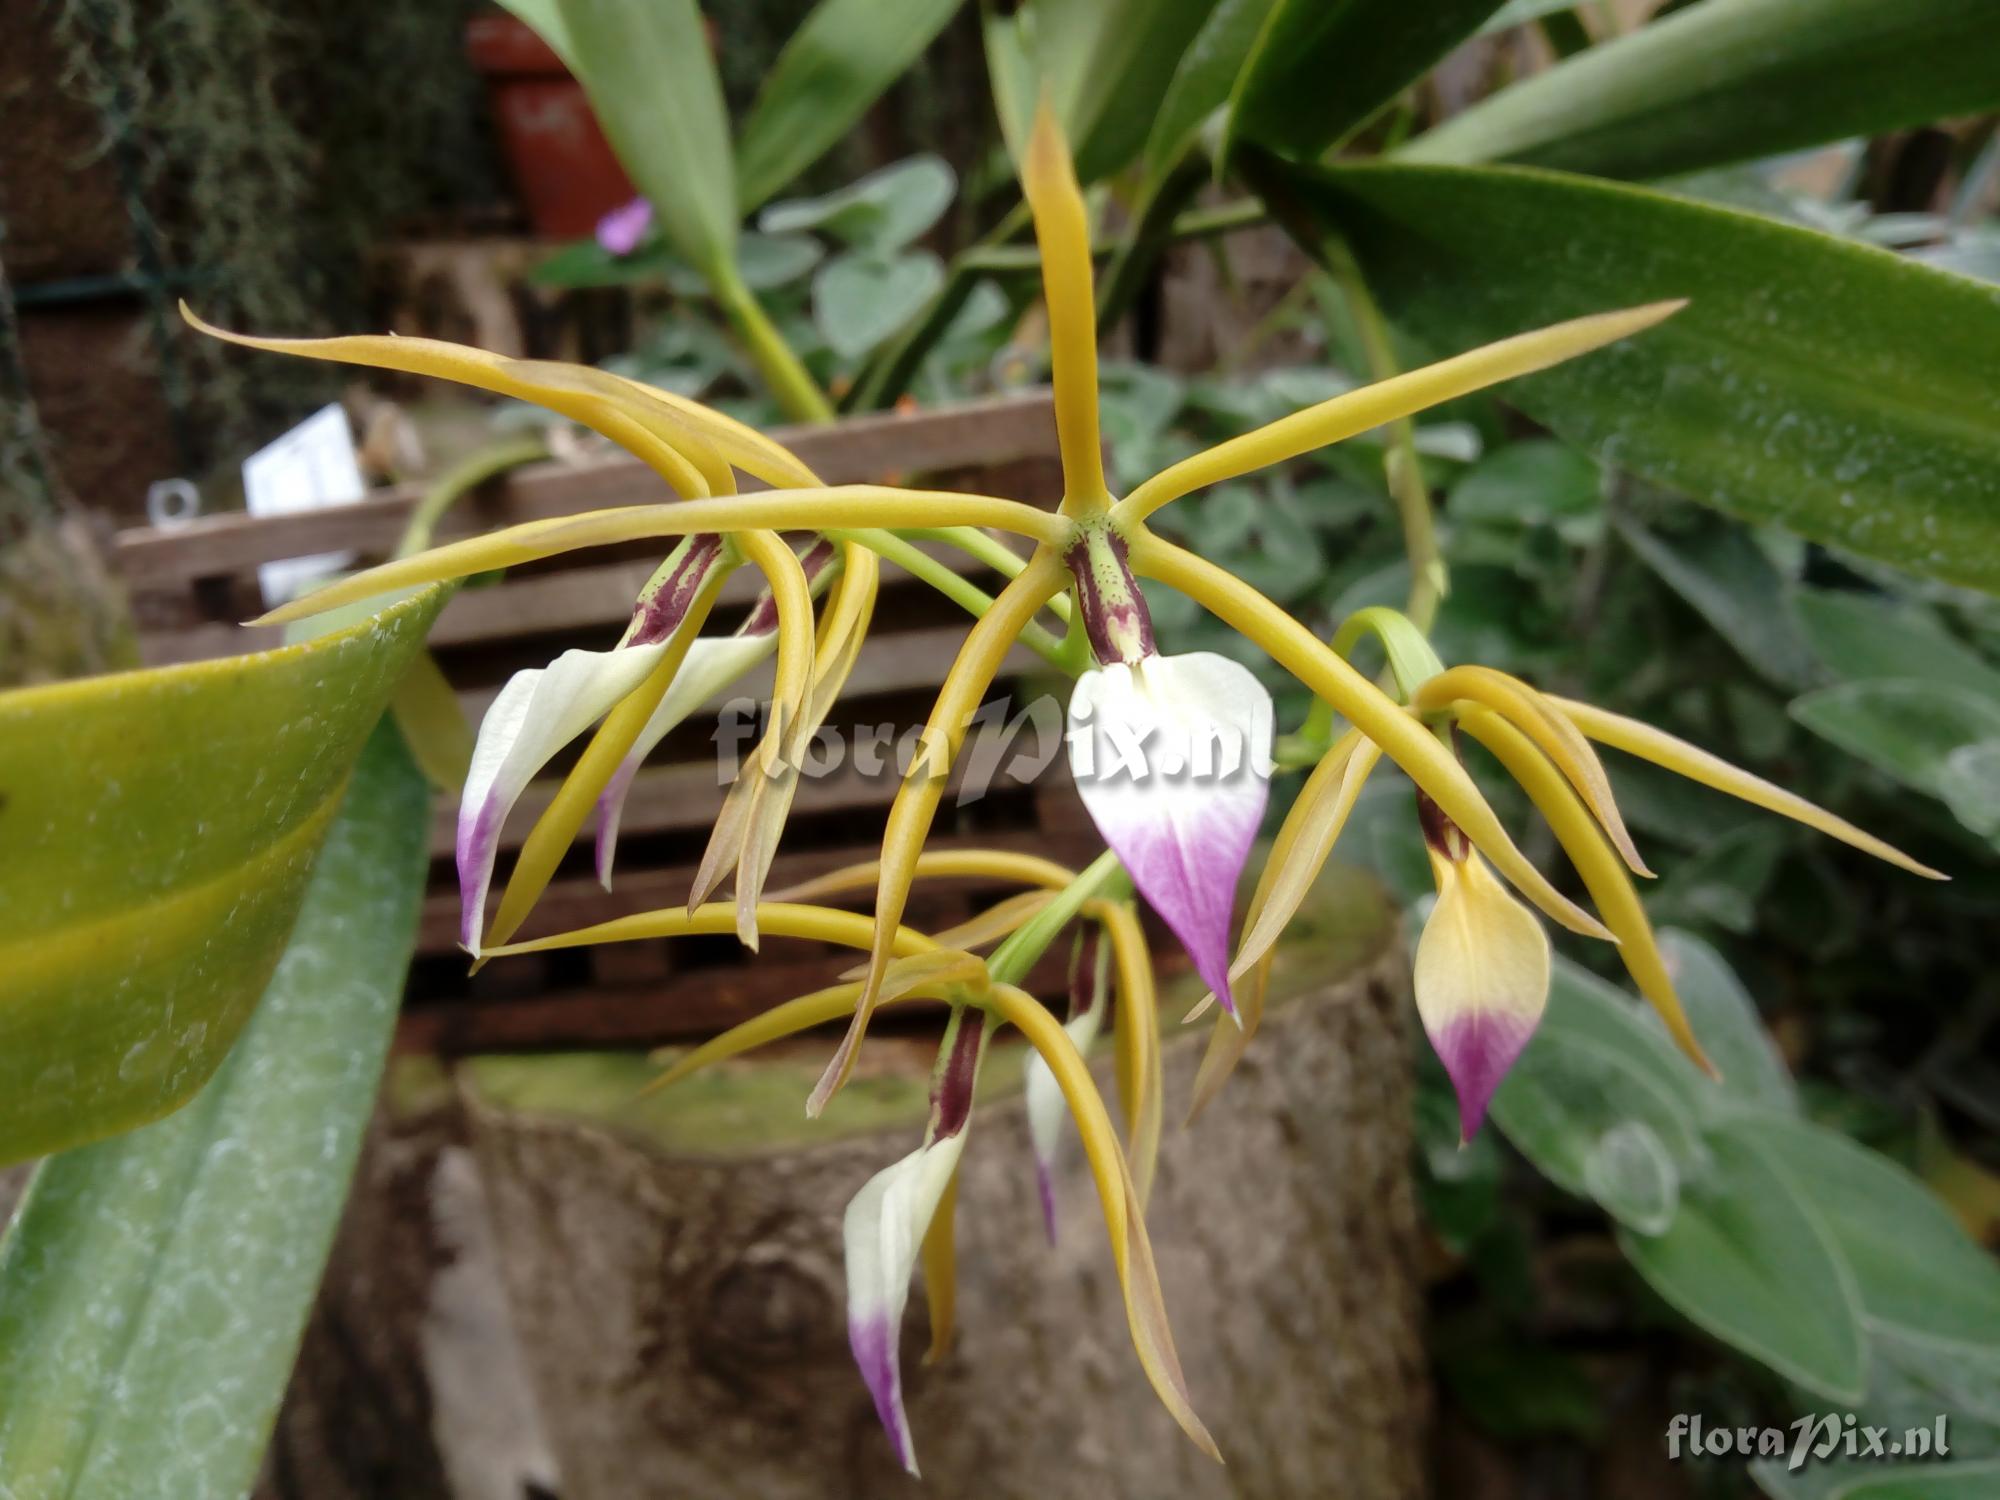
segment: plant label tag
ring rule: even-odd
[[[337,402],[328,405],[243,461],[242,474],[247,511],[254,516],[278,516],[355,503],[366,491],[346,413]],[[259,565],[258,573],[265,606],[274,608],[352,562],[353,553],[343,552],[293,558]]]

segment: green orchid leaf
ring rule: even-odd
[[[1599,465],[1590,457],[1562,443],[1546,439],[1531,439],[1508,444],[1479,459],[1453,486],[1445,512],[1451,522],[1526,525],[1549,524],[1594,514],[1600,509],[1603,478]]]
[[[2000,290],[1812,231],[1643,189],[1528,169],[1361,165],[1327,171],[1289,166],[1265,156],[1245,162],[1267,200],[1309,248],[1324,250],[1322,236],[1344,235],[1393,323],[1439,352],[1454,352],[1578,315],[1671,298],[1691,298],[1688,308],[1642,336],[1502,388],[1506,399],[1597,456],[1730,512],[1944,580],[2000,591]]]
[[[946,281],[942,262],[932,253],[922,251],[888,256],[857,253],[843,254],[824,263],[813,280],[814,322],[827,344],[843,358],[859,357],[891,336],[921,309]]]
[[[1731,1103],[1764,1108],[1780,1114],[1795,1114],[1799,1108],[1795,1085],[1752,998],[1716,949],[1688,932],[1670,929],[1660,933],[1660,948],[1693,1030],[1722,1077],[1711,1092],[1717,1104]]]
[[[1790,608],[1786,582],[1749,534],[1739,527],[1712,521],[1707,528],[1685,535],[1669,536],[1653,532],[1626,516],[1615,522],[1619,537],[1664,582],[1699,614],[1757,674],[1779,687],[1796,692],[1816,679],[1815,664]]]
[[[913,63],[956,12],[961,0],[908,0],[889,6],[878,0],[821,0],[789,39],[759,89],[737,140],[735,156],[739,200],[745,213],[754,210],[794,180],[846,134],[866,110]]]
[[[1730,0],[1693,6],[1573,57],[1470,108],[1403,148],[1403,160],[1461,164],[1504,160],[1619,178],[1657,178],[2000,106],[2000,70],[1994,59],[1992,8],[1985,0]]]
[[[1501,0],[1434,0],[1415,7],[1399,0],[1278,0],[1266,19],[1234,87],[1225,134],[1225,157],[1237,142],[1252,141],[1299,160],[1314,160],[1350,135],[1461,40],[1475,32],[1499,7]]]
[[[1897,678],[1920,679],[1958,687],[2000,702],[2000,670],[1949,632],[1923,607],[1855,592],[1803,588],[1796,598],[1796,613],[1810,647],[1827,670],[1843,679]]]
[[[1276,0],[1219,0],[1182,56],[1151,123],[1143,151],[1145,197],[1150,198],[1185,155],[1205,123],[1227,103],[1241,70]]]
[[[576,66],[575,51],[561,8],[561,0],[498,0],[502,6],[530,28],[573,70]]]
[[[1045,59],[1051,46],[1063,50],[1072,67],[1049,70],[1060,116],[1074,141],[1078,177],[1087,184],[1115,174],[1136,159],[1143,150],[1182,60],[1218,7],[1218,0],[1098,0],[1093,5],[1077,0],[1062,0],[1055,6],[1039,6],[1037,20],[1042,23]],[[1047,25],[1054,11],[1092,14],[1087,45],[1074,48],[1066,29]]]
[[[1867,1386],[1867,1358],[1858,1289],[1828,1224],[1797,1195],[1789,1175],[1773,1162],[1751,1125],[1725,1121],[1704,1133],[1712,1164],[1704,1177],[1684,1183],[1678,1212],[1666,1232],[1652,1236],[1621,1227],[1618,1238],[1630,1263],[1664,1300],[1703,1330],[1821,1397],[1844,1403],[1860,1401]]]
[[[2000,702],[1954,683],[1909,679],[1877,679],[1835,684],[1797,698],[1788,706],[1793,717],[1804,726],[1903,783],[1942,800],[1967,828],[1987,839],[2000,841],[2000,782],[1993,773],[2000,768]]]
[[[787,200],[767,206],[758,222],[767,235],[792,235],[808,230],[828,234],[850,245],[882,254],[902,248],[930,229],[949,207],[957,184],[952,167],[934,154],[921,154],[876,170],[843,188],[816,198]]]
[[[191,1099],[220,1064],[264,989],[292,928],[313,864],[365,739],[417,651],[447,592],[434,587],[315,641],[249,656],[27,689],[0,697],[0,964],[8,976],[0,1013],[0,1162],[65,1150],[155,1120]]]
[[[428,788],[396,735],[384,725],[356,767],[285,951],[235,1049],[186,1109],[147,1128],[54,1157],[42,1166],[0,1250],[0,1493],[12,1496],[244,1496],[252,1488],[335,1232],[396,1015],[427,870]]]
[[[1763,1150],[1825,1222],[1853,1274],[1865,1315],[1907,1337],[1989,1353],[2000,1344],[2000,1266],[1968,1236],[1945,1204],[1918,1179],[1888,1159],[1831,1130],[1803,1121],[1761,1112],[1745,1118],[1744,1128],[1755,1132]]]
[[[587,93],[599,123],[641,195],[651,202],[659,229],[674,252],[714,281],[728,274],[740,220],[728,118],[701,14],[694,0],[554,0],[568,41],[568,63]],[[547,6],[539,2],[514,12],[533,26]]]

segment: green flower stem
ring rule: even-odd
[[[1435,623],[1438,606],[1448,587],[1448,573],[1437,541],[1432,504],[1422,479],[1413,419],[1403,418],[1390,424],[1390,443],[1385,459],[1385,476],[1401,520],[1412,579],[1404,614],[1426,635]],[[1381,381],[1401,373],[1388,337],[1386,324],[1356,262],[1343,244],[1329,243],[1328,265],[1351,309],[1374,380]]]
[[[956,547],[1010,579],[1018,575],[1026,565],[1026,560],[990,534],[972,526],[904,529],[900,534],[908,540],[941,542]],[[1045,607],[1067,623],[1071,616],[1071,603],[1067,593],[1052,598]]]
[[[922,550],[902,534],[883,528],[843,528],[823,532],[830,539],[855,542],[928,584],[976,618],[982,618],[994,603],[993,597]],[[1074,677],[1088,664],[1069,639],[1057,637],[1041,626],[1030,624],[1023,629],[1018,639],[1059,670]],[[927,531],[914,534],[927,537],[934,534]]]
[[[436,481],[415,506],[392,557],[403,558],[430,548],[435,527],[456,501],[489,480],[517,467],[549,458],[546,440],[538,433],[497,442],[472,453]]]
[[[710,271],[711,288],[731,325],[744,342],[769,391],[789,418],[804,423],[829,423],[835,419],[834,408],[742,280],[733,263],[726,263]]]
[[[1131,889],[1116,855],[1108,849],[1059,892],[1053,901],[996,948],[987,962],[988,973],[995,983],[1019,985],[1057,936],[1089,901],[1101,895],[1114,896]]]

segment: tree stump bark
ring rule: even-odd
[[[1074,1141],[1058,1184],[1061,1243],[1045,1243],[1019,1090],[1020,1047],[993,1049],[960,1176],[958,1341],[935,1367],[920,1364],[929,1336],[922,1297],[913,1295],[902,1342],[907,1401],[929,1494],[976,1497],[1404,1500],[1422,1493],[1426,1411],[1412,1183],[1405,962],[1389,910],[1372,883],[1329,875],[1318,930],[1285,943],[1266,1021],[1237,1075],[1191,1130],[1178,1128],[1207,1028],[1175,1034],[1191,993],[1168,987],[1167,1131],[1149,1222],[1170,1316],[1196,1404],[1228,1460],[1219,1468],[1183,1438],[1147,1388],[1130,1345],[1098,1208]],[[754,1058],[634,1103],[640,1060],[601,1056],[479,1060],[460,1072],[515,1317],[568,1500],[640,1496],[820,1500],[908,1493],[846,1347],[840,1229],[845,1202],[870,1174],[918,1143],[929,1049],[891,1039],[873,1045],[867,1072],[808,1130],[801,1109],[825,1044]]]

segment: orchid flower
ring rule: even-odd
[[[1460,729],[1487,748],[1545,817],[1618,945],[1620,959],[1677,1044],[1697,1065],[1714,1072],[1690,1026],[1630,874],[1648,873],[1623,823],[1592,742],[1602,743],[1794,820],[1919,876],[1942,880],[1938,872],[1804,798],[1639,722],[1547,694],[1489,667],[1445,667],[1415,625],[1392,609],[1359,610],[1335,635],[1331,648],[1346,656],[1366,634],[1380,640],[1408,715],[1455,755],[1453,737]],[[1419,788],[1418,813],[1439,896],[1418,943],[1413,989],[1421,1020],[1458,1093],[1463,1136],[1475,1134],[1493,1093],[1533,1033],[1547,999],[1550,960],[1547,940],[1533,914],[1511,896],[1451,817]],[[1274,944],[1323,867],[1377,757],[1375,745],[1353,729],[1332,742],[1281,827],[1257,888],[1231,977],[1266,976]],[[1253,1008],[1238,1028],[1218,1024],[1196,1084],[1196,1109],[1210,1098],[1239,1057],[1257,1016]]]

